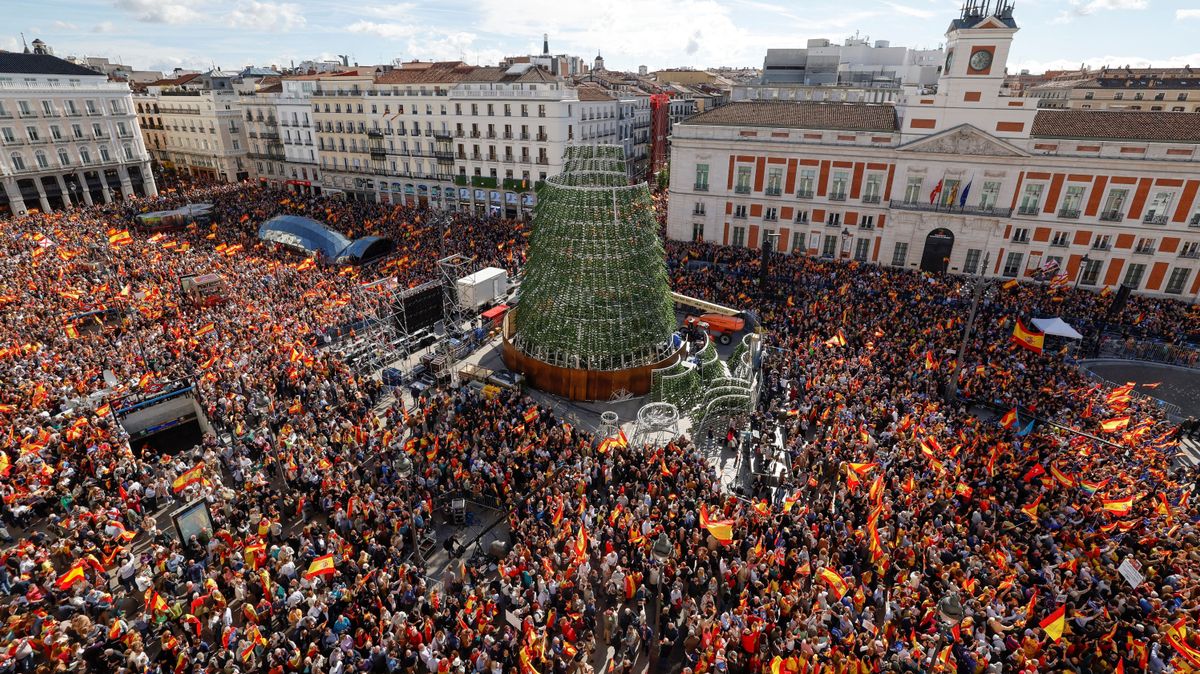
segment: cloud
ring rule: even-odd
[[[1071,23],[1075,18],[1088,16],[1102,11],[1125,10],[1143,10],[1149,7],[1149,0],[1068,0],[1069,9],[1063,11],[1054,19],[1053,23]]]
[[[356,8],[356,14],[385,19],[390,19],[394,20],[400,17],[406,17],[411,15],[416,6],[411,3],[396,3],[385,5],[367,5]]]
[[[92,27],[92,32],[97,33],[112,33],[116,31],[116,25],[110,21],[103,21]]]
[[[684,51],[689,55],[694,55],[700,48],[699,40],[702,36],[701,31],[696,31],[688,40]]]
[[[184,3],[175,3],[157,0],[115,0],[114,6],[135,14],[135,18],[140,21],[152,23],[179,24],[190,23],[201,19],[202,15],[192,9]]]
[[[894,13],[917,18],[927,19],[937,16],[939,12],[932,10],[922,9],[908,5],[903,4],[896,2],[891,2],[885,0],[883,4],[890,8]]]
[[[52,28],[56,30],[63,31],[74,31],[78,29],[78,26],[75,24],[63,21],[56,20],[52,24]]]
[[[228,14],[227,19],[233,27],[266,30],[288,31],[304,27],[307,22],[298,5],[290,3],[259,2],[258,0],[244,0]]]
[[[1200,9],[1178,9],[1175,14],[1176,20],[1200,19]]]
[[[392,40],[408,39],[416,35],[419,29],[416,25],[397,23],[383,23],[361,20],[348,26],[345,30],[355,33],[365,33]]]

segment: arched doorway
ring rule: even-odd
[[[943,228],[938,228],[929,233],[926,239],[920,265],[921,270],[934,273],[942,273],[947,270],[954,243],[954,235],[950,230]]]

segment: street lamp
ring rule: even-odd
[[[1082,278],[1087,269],[1088,264],[1091,262],[1091,258],[1085,253],[1080,262],[1080,266],[1074,286],[1074,289],[1078,289]]]
[[[663,597],[662,584],[665,563],[670,557],[674,549],[673,545],[665,532],[661,532],[652,547],[651,552],[653,556],[658,562],[660,567],[657,574],[657,592],[655,616],[655,623],[651,632],[653,641],[651,645],[649,669],[651,674],[655,674],[658,670],[658,663],[661,656],[661,640],[660,629],[662,624],[663,604]]]
[[[407,500],[404,500],[405,508],[409,523],[410,534],[413,547],[413,554],[417,559],[421,559],[420,549],[416,530],[415,517],[412,509]],[[395,462],[395,467],[396,473],[399,478],[408,479],[413,473],[413,464],[410,458],[405,454],[401,454]]]
[[[975,279],[972,291],[972,302],[967,322],[964,327],[961,345],[955,356],[955,367],[946,388],[946,399],[948,403],[954,402],[957,397],[959,380],[963,368],[965,356],[978,312],[979,304],[983,296],[985,285],[985,274],[990,258],[990,251],[984,255],[979,271],[979,275]]]

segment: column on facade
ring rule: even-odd
[[[121,187],[123,198],[128,198],[134,194],[131,180],[129,175],[127,166],[122,164],[118,166],[118,175]]]
[[[11,211],[15,214],[24,213],[27,209],[15,179],[10,177],[4,179],[3,183],[5,192],[8,197]]]
[[[76,172],[77,179],[81,189],[81,194],[85,204],[89,206],[93,205],[93,200],[83,171]]]
[[[55,177],[61,193],[64,206],[68,208],[72,207],[74,203],[68,190],[67,185],[62,175],[58,173]]]
[[[158,191],[154,179],[150,163],[148,162],[143,162],[140,169],[143,176],[143,188],[147,197],[154,197],[158,195]]]
[[[43,186],[40,175],[33,179],[37,192],[42,212],[49,212],[52,210]]]

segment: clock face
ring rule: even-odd
[[[943,72],[948,74],[949,73],[953,58],[953,49],[947,51],[944,69]]]
[[[972,70],[977,71],[984,71],[988,69],[992,62],[992,52],[980,50],[972,54],[969,63]]]

